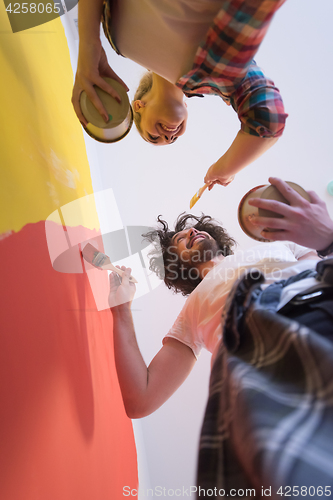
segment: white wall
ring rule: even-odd
[[[332,0],[324,0],[316,5],[308,0],[288,0],[277,14],[255,60],[275,82],[282,94],[289,117],[284,135],[270,151],[240,174],[227,188],[215,187],[211,193],[205,193],[192,212],[198,215],[202,211],[219,219],[242,246],[250,247],[253,242],[240,229],[237,222],[237,206],[243,195],[252,187],[266,183],[269,174],[299,183],[306,189],[313,189],[327,202],[330,213],[333,217],[333,199],[326,191],[327,183],[333,179],[332,156],[332,122],[333,110],[331,93],[333,40],[331,22],[333,14]],[[237,115],[216,96],[187,100],[189,113],[188,130],[174,145],[167,147],[155,147],[144,142],[134,128],[126,139],[114,145],[93,144],[98,159],[95,163],[94,186],[98,189],[113,188],[124,225],[153,225],[159,213],[171,224],[181,212],[188,210],[189,200],[202,184],[205,171],[229,146],[239,127]],[[203,353],[192,374],[179,391],[156,413],[142,420],[140,427],[146,455],[144,483],[152,487],[181,488],[195,484],[195,471],[199,433],[207,395],[210,355]],[[172,324],[184,301],[182,297],[174,296],[163,285],[133,302],[133,312],[139,343],[144,357],[148,363],[161,346],[161,340]],[[134,63],[119,57],[105,43],[111,67],[129,84],[131,98],[143,69]],[[88,145],[93,141],[87,137]]]

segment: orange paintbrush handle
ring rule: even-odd
[[[205,184],[204,186],[200,188],[197,192],[192,198],[190,201],[190,209],[195,205],[202,195],[204,191],[205,191],[208,186],[208,184]]]

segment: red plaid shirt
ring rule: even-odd
[[[207,34],[206,39],[198,48],[192,69],[188,74],[183,76],[176,84],[188,97],[206,94],[219,95],[226,103],[234,108],[241,122],[241,128],[244,132],[261,137],[279,137],[283,132],[287,115],[284,111],[283,101],[280,94],[273,81],[267,78],[253,60],[275,11],[283,4],[285,0],[226,0],[223,4]],[[114,50],[121,55],[112,39],[109,27],[112,15],[112,5],[109,1],[105,0],[103,18],[103,26],[105,34]]]
[[[286,0],[226,0],[215,18],[213,24],[208,31],[206,39],[198,48],[192,69],[188,74],[183,76],[176,84],[188,97],[206,94],[218,95],[237,112],[241,123],[241,128],[244,132],[261,137],[279,137],[283,132],[287,115],[284,111],[283,101],[280,94],[273,81],[267,78],[252,59],[265,35],[274,13]]]

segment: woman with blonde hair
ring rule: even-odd
[[[227,185],[233,178],[235,174],[259,157],[274,144],[283,133],[286,117],[281,96],[273,81],[266,77],[253,60],[273,16],[285,0],[160,0],[156,2],[152,0],[94,0],[79,0],[79,31],[80,39],[78,65],[72,100],[77,115],[82,123],[87,124],[79,105],[79,95],[84,89],[107,123],[108,116],[94,89],[96,84],[115,98],[120,99],[119,94],[106,83],[103,77],[115,78],[128,90],[126,85],[110,67],[100,41],[100,22],[102,17],[104,31],[113,48],[120,54],[151,70],[145,74],[141,81],[132,104],[138,131],[146,141],[156,145],[171,144],[185,132],[188,114],[184,97],[201,96],[207,94],[219,96],[236,111],[241,123],[241,128],[228,150],[209,169],[204,180],[211,188],[216,183]]]

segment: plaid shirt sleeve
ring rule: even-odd
[[[275,86],[273,81],[266,77],[260,68],[253,61],[245,78],[230,97],[230,103],[237,113],[241,123],[241,130],[246,133],[264,138],[277,137],[281,136],[285,126],[285,122],[288,115],[285,113],[282,98],[279,91]]]
[[[266,77],[256,65],[253,59],[265,35],[274,14],[285,0],[225,0],[213,23],[208,32],[205,40],[198,48],[191,71],[180,78],[176,84],[188,97],[206,94],[219,95],[227,104],[231,104],[237,113],[241,122],[241,129],[249,134],[261,137],[278,137],[282,134],[287,115],[284,110],[283,103],[279,91],[271,80]]]
[[[273,81],[266,77],[262,71],[252,59],[257,51],[265,35],[271,20],[274,14],[285,0],[225,0],[212,25],[208,31],[205,41],[198,48],[191,71],[180,78],[176,84],[188,97],[201,96],[205,94],[218,95],[236,111],[241,122],[241,130],[246,133],[263,138],[278,137],[282,135],[287,117],[281,96]],[[110,0],[105,0],[103,16],[103,26],[105,34],[114,50],[121,55],[112,39],[111,28],[111,4]]]

